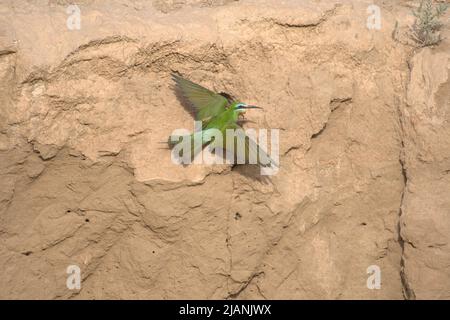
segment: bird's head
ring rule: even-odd
[[[235,103],[234,110],[238,113],[243,113],[248,109],[262,109],[262,108],[257,106],[245,104],[246,103],[237,103],[236,105]]]

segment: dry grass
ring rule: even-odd
[[[439,31],[443,24],[440,19],[445,13],[448,8],[449,8],[449,4],[443,3],[437,4],[433,4],[433,0],[422,0],[417,10],[413,10],[413,13],[416,18],[414,23],[411,29],[411,37],[418,45],[423,47],[435,45],[442,41]]]

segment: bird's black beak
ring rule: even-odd
[[[264,109],[262,108],[257,106],[251,105],[248,105],[246,106],[241,107],[244,109]]]

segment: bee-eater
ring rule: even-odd
[[[240,115],[248,109],[263,109],[259,107],[234,100],[231,96],[225,93],[216,93],[173,73],[172,76],[176,84],[176,88],[182,95],[194,107],[195,119],[202,122],[201,129],[187,136],[173,136],[169,137],[169,146],[174,147],[178,145],[181,149],[190,151],[189,160],[191,160],[208,145],[215,150],[217,148],[229,153],[230,152],[238,164],[257,164],[264,167],[279,166],[252,138],[245,134],[243,129],[238,123]],[[234,135],[231,142],[227,144],[226,138],[231,129]],[[216,133],[220,132],[222,139],[217,139]],[[243,148],[242,153],[239,154],[239,147]],[[237,159],[238,155],[241,160]]]

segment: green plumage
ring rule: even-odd
[[[256,159],[258,165],[265,166],[277,165],[262,148],[260,148],[256,142],[244,133],[243,129],[238,123],[239,113],[246,109],[259,108],[235,101],[227,95],[215,93],[176,74],[172,74],[174,80],[177,88],[183,97],[187,99],[194,109],[196,120],[202,121],[202,130],[195,132],[188,137],[182,137],[185,139],[178,139],[175,137],[169,137],[169,144],[172,148],[179,143],[191,143],[191,161],[207,145],[225,150],[229,149],[231,143],[227,144],[226,137],[226,129],[233,129],[235,134],[234,141],[234,150],[236,150],[240,143],[244,143],[245,149],[244,159],[241,158],[239,163],[249,163],[249,159]],[[213,133],[218,131],[222,132],[222,141],[213,139],[209,136]],[[202,143],[195,145],[194,142],[195,138]],[[235,151],[234,156],[235,161],[237,161],[237,154]]]

